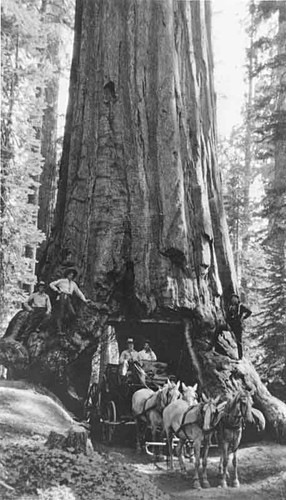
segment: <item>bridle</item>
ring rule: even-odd
[[[204,433],[209,433],[213,431],[215,426],[214,424],[215,418],[217,414],[217,408],[215,404],[211,401],[210,401],[206,403],[202,406],[201,413],[203,420],[203,429]],[[209,422],[206,429],[205,428],[205,423],[207,412],[207,410],[210,414],[209,418]]]
[[[177,399],[180,399],[182,396],[180,392],[178,390],[176,386],[175,387],[171,387],[163,388],[159,398],[160,400],[160,410],[162,410],[172,402]],[[175,397],[176,393],[177,395],[176,399]]]
[[[242,426],[244,429],[247,418],[248,409],[250,405],[249,397],[245,394],[240,394],[232,403],[228,411],[225,412],[225,418],[224,427],[231,429],[238,429]],[[237,410],[235,414],[232,410]],[[239,401],[236,400],[239,398]]]

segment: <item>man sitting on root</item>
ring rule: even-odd
[[[51,312],[51,304],[49,296],[45,292],[45,282],[41,281],[38,284],[38,291],[31,294],[28,298],[23,304],[24,309],[30,312],[28,320],[28,323],[25,334],[27,336],[34,331],[39,331],[39,328],[44,319],[49,317]]]

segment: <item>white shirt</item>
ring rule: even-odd
[[[119,359],[119,363],[121,364],[125,361],[138,361],[138,353],[136,350],[132,349],[133,350],[126,350],[122,351],[122,352]]]
[[[138,359],[140,362],[143,361],[156,361],[157,359],[157,357],[155,353],[150,349],[149,351],[145,351],[145,349],[139,351],[138,355]]]
[[[59,292],[64,293],[68,295],[72,295],[74,292],[83,302],[87,302],[87,300],[84,295],[80,290],[75,282],[67,278],[63,278],[50,283],[50,288],[56,292]]]
[[[51,313],[51,304],[49,296],[45,293],[36,292],[32,293],[24,304],[30,305],[33,309],[36,308],[46,308],[47,313]]]

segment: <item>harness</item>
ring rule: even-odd
[[[146,406],[149,400],[154,396],[153,394],[148,397],[144,402],[143,407],[143,411],[137,416],[141,416],[145,414],[151,410],[157,408],[159,412],[161,409],[162,395],[162,391],[158,391],[157,396],[155,400],[155,404],[147,409],[146,410]],[[168,388],[167,394],[169,393],[169,389]],[[168,399],[167,400],[168,402]]]
[[[181,431],[183,432],[186,439],[189,440],[189,438],[187,434],[185,429],[188,424],[189,426],[189,424],[185,422],[186,418],[188,414],[196,405],[192,405],[184,412],[181,423],[179,428],[175,433],[176,436],[179,437],[178,435]],[[200,412],[200,418],[198,421],[198,425],[201,424],[203,418],[202,411],[202,407],[201,405]]]
[[[222,419],[223,421],[223,426],[227,429],[234,430],[238,430],[241,426],[244,430],[245,426],[245,418],[241,411],[241,408],[239,408],[239,414],[237,415],[232,415],[231,413],[231,409],[227,414],[226,413]]]
[[[156,408],[157,404],[157,397],[155,400],[155,404],[149,408],[147,409],[146,410],[146,405],[149,400],[155,395],[151,394],[144,402],[143,406],[143,410],[140,415],[137,416],[140,416],[146,414],[146,413],[155,408]]]

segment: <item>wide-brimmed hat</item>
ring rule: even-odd
[[[76,268],[72,267],[71,268],[67,268],[64,272],[64,274],[63,272],[65,278],[66,276],[67,278],[68,274],[73,273],[73,275],[75,278],[78,274],[78,272]]]
[[[239,298],[238,294],[234,293],[232,293],[230,297],[230,298],[235,297],[239,299]]]
[[[144,339],[144,344],[147,343],[150,345],[151,343],[150,339]]]
[[[43,281],[39,281],[38,283],[38,287],[43,286],[45,287],[46,285],[47,284]]]
[[[132,338],[127,338],[127,343],[134,343],[134,339]]]

